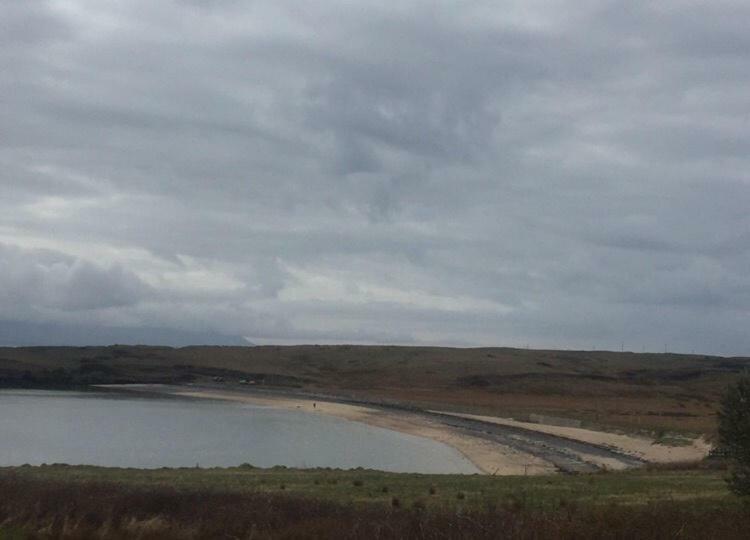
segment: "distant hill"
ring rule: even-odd
[[[88,325],[75,325],[51,323],[36,323],[16,321],[0,321],[0,346],[9,347],[32,346],[103,346],[116,344],[129,345],[155,345],[177,347],[195,345],[246,346],[251,344],[241,336],[232,336],[209,331],[196,332],[165,328],[127,327],[111,327]]]
[[[146,341],[162,343],[161,347],[109,346],[66,347],[52,346],[0,348],[0,387],[78,387],[89,384],[120,383],[178,383],[207,384],[240,391],[258,388],[328,393],[371,400],[412,404],[423,408],[492,415],[528,420],[531,414],[577,419],[587,425],[663,434],[674,431],[688,433],[714,433],[718,403],[728,384],[750,366],[750,358],[727,358],[710,356],[599,351],[569,351],[486,348],[464,349],[433,347],[358,346],[198,346],[175,348],[164,346],[168,337],[183,344],[196,340],[220,339],[215,335],[186,334],[160,330],[101,333],[64,335],[61,328],[49,328],[48,342],[82,342]]]

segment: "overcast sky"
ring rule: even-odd
[[[750,354],[750,3],[746,1],[402,1],[398,2],[340,1],[0,0],[0,319],[10,321],[161,328],[242,335],[257,343],[377,343],[554,347]]]

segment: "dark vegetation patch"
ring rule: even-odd
[[[220,378],[225,381],[236,382],[243,380],[249,384],[254,384],[283,387],[300,388],[308,381],[304,378],[288,375],[282,375],[273,373],[251,372],[199,366],[189,365],[175,365],[174,369],[183,373],[188,373],[194,378],[199,377]]]
[[[48,347],[36,347],[18,350],[23,353],[31,353],[32,359],[47,358],[57,350],[59,361],[33,362],[28,362],[0,357],[0,388],[51,388],[55,389],[78,388],[100,384],[130,384],[134,383],[181,384],[195,381],[200,378],[216,378],[236,382],[244,380],[251,384],[295,388],[301,388],[307,381],[303,378],[292,375],[246,371],[185,363],[175,363],[164,354],[175,349],[157,347],[138,347],[113,346],[109,347],[58,348]]]
[[[105,384],[127,384],[144,382],[157,383],[183,383],[195,380],[192,375],[184,373],[176,373],[154,366],[143,366],[128,369],[118,366],[109,365],[95,360],[84,360],[76,367],[28,370],[19,371],[15,370],[0,370],[0,388],[43,388],[60,389],[86,387],[90,385]]]
[[[592,373],[575,374],[567,373],[532,373],[510,374],[489,374],[479,374],[457,378],[456,382],[459,386],[480,387],[484,388],[496,386],[504,386],[511,385],[516,386],[520,383],[526,383],[549,382],[551,377],[562,381],[569,380],[595,381],[612,382],[619,382],[615,376]]]
[[[691,381],[699,379],[719,370],[710,369],[644,369],[624,371],[620,375],[621,378],[633,383],[669,383]]]
[[[750,362],[746,359],[724,359],[726,360],[721,360],[717,363],[717,367],[721,369],[736,372],[741,372],[750,369]]]

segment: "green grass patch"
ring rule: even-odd
[[[0,540],[23,540],[27,539],[29,535],[24,531],[20,528],[16,527],[0,527]]]
[[[97,538],[134,538],[166,540],[185,540],[199,538],[316,538],[337,539],[470,538],[478,540],[502,538],[525,540],[533,539],[592,540],[602,538],[617,538],[702,540],[707,537],[745,540],[750,519],[750,506],[728,493],[720,472],[708,470],[644,470],[633,472],[574,476],[517,477],[396,474],[362,470],[298,470],[282,468],[180,469],[139,470],[57,465],[0,469],[0,533],[6,538],[66,538],[71,540]]]
[[[614,504],[641,505],[661,501],[682,501],[705,505],[733,504],[738,500],[727,491],[723,471],[707,470],[643,470],[586,475],[511,476],[459,475],[436,475],[389,473],[369,470],[295,469],[280,467],[261,469],[248,467],[216,468],[126,469],[85,466],[49,465],[51,466],[0,468],[0,474],[15,474],[39,480],[86,482],[107,482],[146,487],[168,487],[180,490],[203,490],[238,493],[287,493],[315,499],[341,503],[392,505],[395,497],[403,507],[411,507],[415,504],[445,508],[483,508],[498,504],[512,504],[530,508],[553,508],[567,504],[590,505]]]

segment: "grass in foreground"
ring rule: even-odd
[[[511,504],[534,508],[553,508],[564,504],[593,505],[635,505],[663,501],[684,501],[713,506],[736,502],[736,498],[728,492],[723,471],[690,469],[680,470],[649,469],[625,472],[570,476],[561,475],[539,476],[434,475],[391,473],[369,470],[293,469],[281,467],[262,469],[245,466],[230,468],[127,469],[84,466],[52,465],[35,467],[0,468],[0,475],[12,473],[20,478],[39,481],[92,482],[107,482],[143,488],[169,487],[181,490],[204,490],[232,493],[294,494],[305,498],[339,503],[389,506],[397,498],[401,507],[423,506],[432,508],[475,509],[501,504]]]
[[[661,472],[583,477],[511,478],[399,475],[362,471],[159,470],[153,471],[51,466],[0,471],[0,538],[146,538],[175,539],[200,538],[529,538],[745,538],[750,509],[717,487],[718,473],[700,472],[694,474]],[[378,485],[390,483],[389,494],[362,496],[369,484]],[[493,498],[524,489],[527,497]],[[585,485],[600,496],[585,495]],[[670,489],[657,491],[658,484],[668,485]],[[314,483],[324,478],[338,483]],[[440,497],[441,490],[452,495]]]

